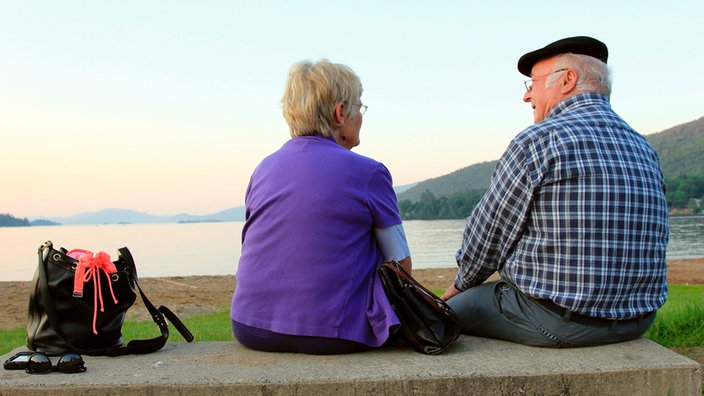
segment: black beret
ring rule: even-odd
[[[581,54],[591,56],[600,60],[606,64],[608,56],[608,50],[605,44],[600,41],[590,37],[581,36],[562,39],[554,42],[540,49],[527,53],[520,58],[517,65],[520,73],[526,76],[530,77],[533,66],[538,62],[544,59],[557,55],[567,53]]]

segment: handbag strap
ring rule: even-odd
[[[48,281],[46,266],[48,255],[52,248],[52,244],[49,240],[39,248],[39,261],[38,265],[39,285],[44,301],[44,307],[51,326],[58,336],[68,345],[78,353],[95,356],[118,356],[130,354],[145,354],[155,352],[164,346],[169,336],[169,329],[165,317],[172,323],[187,342],[193,341],[194,337],[180,319],[171,310],[164,306],[156,308],[146,296],[139,285],[134,259],[128,249],[124,247],[119,249],[120,260],[124,260],[129,269],[129,276],[139,290],[142,301],[149,312],[153,320],[160,330],[162,335],[151,339],[139,340],[133,340],[122,346],[92,349],[77,348],[69,343],[58,325],[59,321],[54,305],[50,300]]]
[[[144,293],[139,284],[135,262],[127,247],[119,248],[120,259],[124,259],[129,268],[129,272],[130,276],[139,290],[141,298],[145,306],[151,315],[153,320],[160,329],[162,336],[146,340],[133,340],[129,342],[125,348],[133,348],[140,351],[130,352],[126,354],[136,354],[149,353],[161,349],[165,343],[169,335],[169,329],[165,319],[169,320],[179,332],[187,342],[192,342],[194,337],[179,317],[168,308],[164,306],[155,307]],[[155,350],[147,350],[159,344],[163,340]],[[145,349],[147,352],[140,352]]]
[[[407,284],[409,284],[422,293],[423,297],[430,302],[438,306],[441,310],[446,311],[451,318],[459,324],[459,319],[454,311],[450,308],[448,304],[419,282],[410,274],[396,261],[394,260],[388,262],[382,263],[381,267],[387,268],[393,272],[397,273],[401,281]],[[386,280],[382,279],[382,283]]]

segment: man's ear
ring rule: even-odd
[[[344,102],[339,102],[335,107],[335,116],[336,126],[343,126],[346,118],[344,114],[345,112],[345,106]]]
[[[561,87],[561,93],[566,94],[570,93],[576,88],[578,76],[576,72],[571,69],[565,71],[561,84],[560,89]]]

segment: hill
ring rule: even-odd
[[[694,121],[671,128],[664,131],[645,136],[658,153],[660,157],[664,175],[668,179],[684,175],[691,175],[704,173],[704,116]]]
[[[398,201],[409,200],[413,202],[419,201],[424,192],[429,191],[438,196],[448,196],[457,193],[461,193],[473,190],[486,190],[490,183],[493,171],[498,161],[494,160],[489,162],[484,162],[463,168],[446,175],[426,180],[421,182],[401,193],[397,195]]]
[[[695,175],[704,174],[704,121],[704,117],[696,120],[670,128],[661,132],[645,136],[659,154],[666,180],[685,175]],[[474,191],[478,189],[485,190],[489,185],[494,167],[498,161],[491,161],[472,165],[458,170],[446,175],[423,181],[403,192],[397,195],[399,202],[406,200],[413,202],[418,202],[424,192],[429,191],[436,197],[446,197],[454,194]]]

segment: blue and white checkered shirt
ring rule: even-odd
[[[551,110],[545,120],[526,129],[514,138],[498,163],[488,190],[469,218],[457,259],[460,268],[454,284],[460,291],[479,284],[498,270],[503,279],[515,285],[527,295],[537,299],[547,299],[574,312],[594,317],[613,319],[632,318],[657,309],[664,304],[667,294],[666,271],[666,249],[669,233],[665,186],[658,156],[647,140],[632,129],[612,110],[607,96],[595,93],[582,93],[564,100]]]

